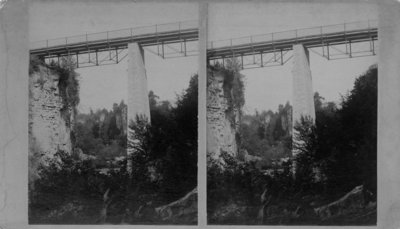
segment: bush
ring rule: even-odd
[[[220,161],[215,160],[208,156],[207,161],[207,206],[208,215],[211,216],[214,211],[220,206],[232,202],[239,202],[251,206],[259,205],[261,203],[259,199],[264,187],[267,183],[269,177],[263,174],[257,169],[253,163],[245,163],[237,160],[226,152],[222,151],[220,156],[223,163],[222,165]]]
[[[47,165],[42,165],[39,169],[39,174],[40,178],[36,183],[36,188],[35,192],[40,193],[55,193],[61,197],[61,198],[73,195],[83,194],[88,195],[101,195],[103,191],[102,183],[98,180],[103,176],[96,172],[91,160],[80,160],[75,156],[63,151],[58,151],[54,156],[54,158],[48,160]]]

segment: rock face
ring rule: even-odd
[[[46,158],[52,158],[59,149],[67,152],[72,152],[71,132],[73,128],[74,118],[74,108],[64,106],[64,102],[60,94],[58,85],[59,81],[59,75],[53,71],[40,65],[38,70],[30,74],[29,79],[29,159],[30,181],[34,180],[37,176],[36,171],[39,165],[45,163]]]
[[[207,153],[214,159],[218,159],[222,150],[233,156],[237,156],[238,152],[238,149],[236,141],[236,134],[238,133],[240,116],[239,115],[239,111],[234,109],[230,109],[228,102],[227,95],[224,94],[224,75],[220,73],[209,71],[208,74],[207,99]]]
[[[338,200],[327,205],[314,209],[315,213],[323,220],[333,217],[342,216],[340,215],[350,214],[362,210],[366,207],[366,203],[365,192],[364,187],[361,185],[354,188],[354,189]]]
[[[287,104],[282,110],[281,123],[282,128],[288,135],[292,135],[292,128],[293,130],[292,123],[292,107]]]
[[[117,125],[118,127],[122,132],[125,136],[127,133],[127,129],[128,125],[127,120],[127,107],[126,105],[122,107],[121,112],[118,116],[117,114]]]
[[[167,205],[162,206],[155,209],[155,210],[161,219],[170,223],[175,223],[179,222],[181,224],[197,224],[198,201],[197,192],[197,187],[182,198]]]

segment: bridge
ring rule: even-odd
[[[293,95],[292,104],[293,108],[292,117],[293,122],[292,137],[293,142],[299,144],[304,144],[298,141],[296,137],[299,133],[294,129],[295,124],[301,121],[301,117],[308,116],[315,122],[314,92],[312,85],[312,78],[309,55],[309,50],[328,60],[358,57],[376,55],[377,51],[378,27],[378,21],[365,21],[323,26],[250,36],[208,42],[207,47],[207,57],[209,64],[219,63],[225,66],[226,60],[234,58],[241,69],[258,68],[284,65],[292,58],[292,71],[293,83],[292,87]],[[293,163],[293,174],[295,175],[297,168],[295,161]],[[219,150],[216,146],[215,149],[209,149],[214,153],[219,154]],[[296,157],[299,152],[293,150],[293,156]],[[219,136],[212,136],[216,138]]]
[[[329,60],[336,59],[360,57],[372,55],[376,55],[378,34],[378,21],[373,20],[362,21],[315,27],[264,34],[207,42],[207,55],[210,62],[214,63],[218,61],[223,63],[227,59],[234,57],[238,59],[243,69],[248,68],[282,65],[288,62],[292,55],[288,55],[295,44],[301,44],[309,50]]]
[[[185,21],[178,22],[131,28],[94,33],[88,33],[80,35],[64,37],[33,42],[30,45],[30,54],[33,55],[58,62],[61,57],[69,56],[73,56],[75,60],[77,68],[114,64],[121,62],[127,55],[128,43],[138,43],[142,47],[148,47],[146,50],[164,58],[172,58],[182,56],[190,56],[197,55],[197,46],[193,47],[198,39],[198,28],[197,21]]]
[[[328,59],[351,58],[370,55],[376,55],[376,42],[378,35],[378,21],[370,20],[307,28],[221,40],[207,42],[207,55],[208,61],[213,63],[235,57],[240,60],[242,68],[265,67],[285,64],[292,56],[288,55],[295,44],[299,44],[319,55]],[[195,43],[198,39],[198,28],[197,21],[178,22],[162,24],[78,35],[34,42],[30,46],[30,53],[48,60],[58,61],[61,56],[75,56],[76,68],[113,64],[117,64],[127,56],[126,50],[129,43],[138,43],[148,51],[164,58],[171,58],[197,55],[198,51]]]
[[[309,116],[315,121],[315,113],[309,55],[309,50],[329,60],[343,58],[352,58],[377,54],[378,21],[362,21],[323,26],[272,33],[208,42],[207,47],[207,60],[210,64],[219,62],[225,65],[225,59],[235,58],[242,69],[283,65],[293,58],[293,123],[298,122],[302,116]],[[128,56],[128,120],[135,120],[137,115],[144,115],[150,120],[150,113],[143,48],[163,58],[171,58],[197,55],[198,26],[196,21],[187,21],[160,25],[94,33],[35,42],[31,44],[30,54],[38,56],[48,61],[60,61],[60,57],[69,56],[74,56],[77,68],[119,63]]]

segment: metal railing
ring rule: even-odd
[[[367,21],[362,21],[352,22],[322,26],[305,28],[271,33],[240,37],[228,39],[218,40],[208,42],[207,49],[214,49],[230,47],[244,45],[249,45],[259,43],[272,43],[275,41],[291,39],[295,39],[305,37],[313,37],[311,36],[321,37],[327,34],[338,33],[349,33],[363,30],[376,29],[378,26],[378,20],[369,20]]]
[[[181,31],[198,28],[198,20],[192,20],[190,21],[186,21],[170,23],[151,25],[153,26],[146,26],[130,28],[94,33],[90,33],[79,35],[50,39],[32,42],[30,44],[30,49],[40,49],[52,47],[57,46],[66,46],[74,44],[93,42],[106,40],[110,40],[118,38],[127,37],[132,37],[144,35],[149,35],[153,34],[155,35],[165,33],[172,31]]]

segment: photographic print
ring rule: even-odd
[[[120,224],[156,225],[174,224],[197,225],[197,158],[198,42],[198,3],[152,3],[88,1],[77,2],[65,1],[31,1],[29,8],[29,49],[30,53],[29,74],[29,224]]]
[[[377,92],[378,16],[376,4],[366,3],[258,3],[209,3],[209,11],[207,53],[208,68],[207,73],[207,220],[210,225],[377,225]]]

